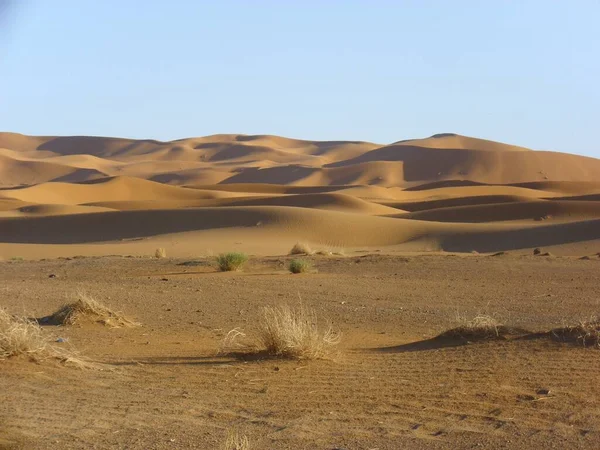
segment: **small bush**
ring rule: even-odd
[[[248,261],[248,257],[246,254],[239,252],[230,252],[225,254],[221,254],[217,257],[217,261],[218,267],[220,271],[233,271],[238,270]]]
[[[69,351],[55,347],[50,344],[49,338],[45,335],[43,330],[37,323],[22,317],[15,317],[8,314],[5,310],[0,308],[0,359],[21,356],[26,356],[35,361],[39,361],[50,358],[57,359],[63,362],[74,364],[81,367],[85,367],[89,365],[69,352]]]
[[[155,257],[159,259],[166,258],[167,256],[166,250],[163,248],[157,248],[155,252]]]
[[[75,302],[64,305],[58,310],[50,316],[44,321],[52,324],[69,325],[84,321],[89,321],[103,324],[114,328],[138,326],[139,324],[130,320],[121,314],[100,303],[85,293],[79,293],[78,298]]]
[[[48,348],[48,341],[44,335],[40,326],[35,323],[22,318],[13,317],[4,310],[0,308],[0,358],[3,358],[20,355],[28,355],[34,358],[44,354]]]
[[[334,346],[340,343],[341,336],[330,327],[323,331],[318,327],[316,314],[313,310],[300,307],[294,310],[288,306],[263,308],[256,335],[248,339],[246,334],[238,328],[231,330],[223,340],[220,353],[232,353],[240,355],[256,353],[273,357],[299,360],[316,359],[326,359],[330,354]]]
[[[260,347],[265,349],[267,354],[273,356],[294,359],[319,359],[327,357],[332,347],[340,342],[340,336],[330,328],[324,331],[318,329],[316,313],[312,310],[301,307],[293,309],[288,306],[279,307],[265,307],[262,312],[262,316],[259,324],[258,339]]]
[[[494,318],[487,315],[479,315],[470,320],[467,320],[463,318],[459,318],[461,325],[445,332],[440,336],[444,337],[463,338],[461,339],[474,340],[498,339],[503,337],[506,333],[506,328]]]
[[[301,243],[299,242],[294,245],[290,251],[290,255],[294,255],[303,254],[309,255],[313,253],[313,251],[309,245],[305,243]]]
[[[294,273],[295,274],[308,272],[312,267],[311,263],[309,261],[298,259],[294,259],[292,260],[291,260],[288,267],[290,272]]]
[[[565,342],[577,343],[586,346],[591,346],[600,347],[600,318],[593,318],[586,321],[582,321],[578,324],[573,326],[568,326],[554,329],[550,331],[551,336],[557,340]]]
[[[249,440],[246,435],[240,435],[237,431],[230,429],[228,432],[226,440],[223,446],[223,450],[250,450],[250,445]]]

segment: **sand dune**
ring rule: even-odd
[[[0,256],[22,252],[35,255],[76,252],[97,254],[119,248],[145,253],[158,243],[171,242],[170,253],[185,253],[204,248],[243,248],[262,254],[278,254],[300,239],[323,246],[392,248],[396,250],[427,251],[490,251],[531,248],[542,245],[562,246],[564,254],[579,252],[582,242],[594,246],[599,237],[595,230],[600,214],[600,160],[569,154],[541,151],[453,134],[441,134],[424,139],[406,140],[387,145],[350,141],[312,141],[265,135],[225,134],[166,141],[77,136],[65,137],[35,137],[0,132]]]
[[[485,222],[494,222],[522,220],[540,221],[544,220],[561,221],[572,221],[595,218],[600,218],[600,202],[588,201],[542,201],[526,201],[495,204],[485,204],[451,207],[445,207],[406,214],[397,216],[403,218],[409,218],[417,220],[426,220],[442,222],[460,222],[464,223]]]

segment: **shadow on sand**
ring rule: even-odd
[[[270,355],[265,352],[236,352],[219,355],[179,357],[175,356],[155,357],[151,357],[127,360],[113,361],[109,361],[108,364],[116,366],[156,365],[187,365],[210,366],[228,366],[242,364],[249,362],[274,361],[282,361],[285,359],[275,357]]]
[[[548,338],[548,333],[533,333],[527,330],[518,328],[499,327],[496,334],[470,334],[460,335],[460,329],[453,329],[443,333],[435,337],[428,339],[395,346],[375,348],[374,351],[386,353],[396,353],[415,352],[435,350],[446,348],[459,347],[470,344],[495,341],[530,340],[544,338]]]

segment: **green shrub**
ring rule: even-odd
[[[308,272],[312,267],[311,263],[308,261],[300,259],[294,259],[292,260],[291,260],[288,267],[289,267],[289,271],[295,274]]]
[[[228,252],[230,253],[221,254],[217,257],[217,261],[218,267],[220,271],[233,271],[238,270],[248,261],[248,257],[245,253],[237,252]]]

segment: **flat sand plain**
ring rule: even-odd
[[[133,449],[220,448],[232,428],[247,436],[254,449],[329,449],[596,448],[600,439],[600,350],[562,343],[538,336],[483,342],[430,339],[457,324],[456,317],[489,314],[510,325],[536,333],[591,317],[598,312],[600,259],[514,255],[382,255],[377,252],[351,255],[310,257],[317,272],[292,276],[284,267],[290,257],[254,257],[242,272],[218,273],[211,258],[201,258],[192,265],[185,259],[105,257],[2,262],[0,274],[0,302],[12,312],[37,317],[51,313],[81,289],[143,324],[139,328],[113,329],[98,325],[44,328],[52,337],[67,339],[61,344],[104,366],[103,370],[74,368],[50,362],[36,364],[19,357],[0,362],[0,448],[128,448]],[[341,345],[331,361],[242,360],[216,354],[225,332],[237,326],[252,333],[261,306],[287,304],[302,303],[315,309],[322,321],[343,332]]]

